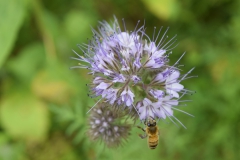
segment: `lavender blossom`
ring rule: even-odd
[[[97,30],[92,30],[94,36],[92,40],[87,44],[78,45],[84,54],[83,56],[74,51],[78,58],[73,58],[83,63],[71,68],[85,68],[90,70],[89,74],[91,74],[93,78],[93,82],[89,85],[91,90],[90,97],[100,97],[99,102],[105,102],[111,104],[112,108],[118,108],[119,111],[124,110],[132,111],[135,110],[135,115],[141,120],[146,120],[150,115],[154,118],[159,118],[164,119],[168,116],[172,121],[172,117],[181,124],[182,124],[173,114],[173,110],[177,110],[184,113],[189,114],[175,107],[182,101],[180,99],[186,94],[190,94],[193,92],[184,88],[184,86],[180,83],[187,78],[192,69],[187,73],[183,75],[180,74],[180,69],[178,68],[179,62],[183,55],[179,59],[173,66],[169,66],[169,56],[172,52],[171,50],[174,48],[175,36],[169,40],[167,34],[168,28],[162,33],[162,26],[156,34],[156,28],[154,28],[154,32],[152,40],[145,32],[145,25],[138,27],[139,22],[134,30],[130,32],[126,30],[124,21],[123,20],[124,30],[121,30],[116,17],[112,26],[105,21],[101,22]],[[96,106],[95,104],[92,108]]]

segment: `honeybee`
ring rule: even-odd
[[[153,117],[149,117],[144,123],[146,126],[146,128],[145,129],[139,126],[136,126],[145,132],[145,134],[144,135],[140,134],[139,133],[139,137],[143,139],[147,137],[148,137],[148,145],[150,149],[154,149],[156,148],[158,144],[159,136],[160,133],[157,124],[156,126],[156,122],[154,118]]]

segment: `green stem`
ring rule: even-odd
[[[52,34],[51,33],[48,28],[47,29],[46,23],[44,19],[44,15],[42,6],[39,0],[33,0],[32,3],[33,10],[34,14],[34,17],[41,34],[43,41],[46,54],[47,60],[47,61],[51,61],[56,59],[56,50]]]

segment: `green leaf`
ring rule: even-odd
[[[48,130],[49,124],[48,113],[47,106],[43,103],[34,97],[30,94],[19,92],[11,94],[10,94],[6,97],[4,97],[4,101],[1,103],[0,110],[0,119],[2,127],[6,130],[6,132],[14,138],[21,139],[23,139],[33,141],[40,141],[45,139]]]
[[[36,76],[33,79],[31,86],[31,88],[34,94],[41,98],[50,102],[56,103],[59,104],[66,104],[68,103],[70,99],[81,96],[83,102],[87,102],[87,94],[86,92],[87,88],[85,84],[86,84],[86,78],[80,75],[80,76],[75,73],[71,70],[68,69],[70,68],[62,63],[56,61],[45,66],[45,68],[38,72]]]
[[[11,160],[15,159],[24,160],[22,159],[26,160],[24,156],[24,146],[22,142],[17,142],[13,143],[11,140],[11,137],[4,132],[0,132],[0,160]]]
[[[6,0],[8,1],[1,0],[0,3],[0,17],[1,21],[0,30],[0,48],[1,52],[0,57],[0,67],[1,67],[11,50],[12,44],[13,46],[15,39],[16,41],[18,31],[22,24],[23,23],[26,6],[26,1],[24,0]]]
[[[44,64],[45,58],[45,53],[43,45],[40,43],[34,43],[29,45],[25,48],[15,57],[11,59],[7,63],[7,68],[16,76],[25,82],[30,83],[30,81],[40,67]]]
[[[50,109],[51,113],[52,111],[56,116],[57,121],[60,122],[69,122],[73,120],[74,120],[75,117],[70,108],[64,107],[65,108],[61,107],[60,107],[53,105],[51,105],[49,109]]]
[[[19,142],[13,143],[8,143],[10,142],[4,144],[0,144],[0,160],[27,160],[27,155],[23,154],[25,153],[24,150],[25,147],[23,143]]]
[[[178,1],[174,0],[166,0],[168,1],[160,0],[142,0],[149,10],[150,11],[156,16],[160,18],[160,19],[167,20],[171,18],[173,18],[177,16],[178,15],[179,7]]]
[[[82,123],[78,121],[75,121],[71,123],[70,124],[67,129],[66,132],[67,135],[71,135],[72,134],[76,131],[81,128],[82,124]]]
[[[65,33],[69,38],[73,40],[73,44],[75,41],[75,45],[76,44],[82,41],[85,41],[91,32],[90,26],[95,24],[97,22],[94,16],[89,14],[85,12],[81,12],[78,10],[73,10],[67,14],[63,24]]]
[[[2,132],[0,132],[0,146],[7,143],[8,142],[10,138],[9,137],[6,133]]]

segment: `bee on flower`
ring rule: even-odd
[[[72,58],[81,62],[80,64],[71,68],[84,68],[89,70],[89,72],[92,76],[92,81],[90,84],[90,97],[99,97],[99,99],[95,105],[89,110],[89,112],[101,103],[105,103],[110,104],[105,109],[108,110],[110,106],[117,112],[121,112],[128,116],[145,121],[150,117],[154,119],[165,119],[168,117],[174,124],[176,121],[185,127],[174,115],[174,110],[182,112],[191,116],[190,114],[177,108],[180,102],[184,101],[180,99],[185,95],[194,93],[192,91],[185,89],[181,82],[182,81],[194,76],[188,76],[192,71],[193,69],[186,73],[181,75],[179,67],[179,62],[183,55],[179,59],[175,64],[169,66],[169,56],[173,50],[176,36],[169,39],[167,35],[168,28],[164,31],[162,26],[158,31],[155,27],[152,40],[145,32],[145,26],[139,26],[139,21],[133,31],[128,31],[123,20],[124,29],[122,31],[118,22],[118,21],[115,17],[112,25],[111,25],[105,21],[101,22],[97,30],[93,29],[93,39],[87,44],[78,45],[83,54],[79,54],[74,51],[77,56]]]

